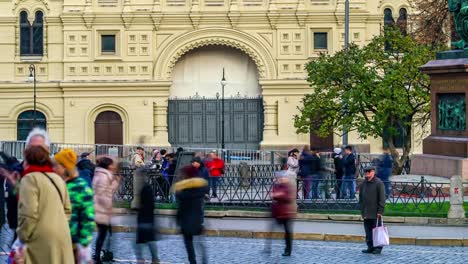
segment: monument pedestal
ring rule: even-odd
[[[431,61],[425,65],[421,67],[422,71],[430,76],[431,84],[431,135],[423,140],[423,155],[413,155],[411,167],[411,174],[440,176],[450,178],[455,175],[461,175],[463,180],[468,180],[468,132],[466,122],[466,118],[468,114],[466,103],[468,100],[468,58],[444,59],[450,56],[444,56],[438,55],[438,58],[445,58]]]

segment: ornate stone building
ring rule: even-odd
[[[36,125],[46,126],[55,142],[133,144],[144,135],[155,145],[188,145],[212,147],[219,146],[221,121],[222,73],[225,68],[225,120],[226,146],[236,148],[283,148],[307,144],[311,138],[307,135],[296,135],[292,120],[304,94],[308,92],[304,65],[322,52],[333,53],[344,47],[344,0],[57,0],[0,0],[0,106],[0,140],[24,139],[33,118],[33,83],[28,81],[30,63],[35,65],[37,100]],[[402,21],[411,10],[404,0],[351,0],[350,41],[364,45],[376,34],[380,34],[384,21]],[[380,151],[381,140],[362,141],[355,135],[350,135],[350,142],[372,151]],[[337,144],[342,140],[336,136],[328,140],[326,144]]]

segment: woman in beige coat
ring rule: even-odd
[[[113,195],[119,184],[120,180],[112,174],[116,171],[116,165],[114,160],[108,157],[102,157],[97,162],[97,166],[95,170],[92,184],[94,191],[95,220],[97,225],[98,235],[96,242],[94,258],[96,264],[102,263],[100,255],[104,241],[111,227],[110,222],[112,214],[113,202]]]
[[[26,245],[26,249],[24,259],[26,264],[59,264],[74,263],[72,244],[68,221],[68,217],[71,212],[71,206],[67,189],[65,182],[57,175],[53,173],[52,164],[50,159],[48,150],[41,146],[30,146],[25,151],[25,169],[20,183],[19,192],[18,227],[17,232],[20,241]]]

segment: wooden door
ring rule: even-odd
[[[121,118],[119,114],[115,112],[111,111],[104,111],[99,114],[96,118],[95,125],[95,144],[106,144],[119,145],[123,145],[123,123]]]

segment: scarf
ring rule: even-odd
[[[22,177],[28,174],[28,173],[35,172],[54,172],[53,168],[51,166],[47,165],[42,166],[34,165],[29,165],[22,173],[21,175]]]

